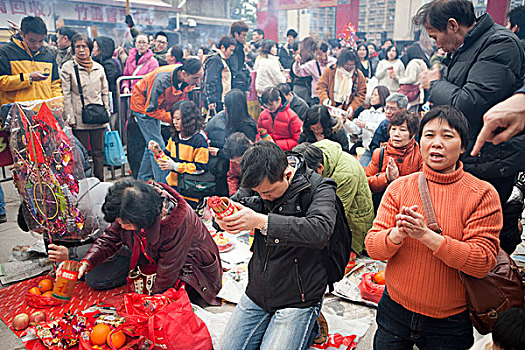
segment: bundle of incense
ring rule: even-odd
[[[262,128],[259,128],[258,131],[260,135],[260,140],[271,141],[273,142],[273,140],[271,136],[269,134],[266,129]]]
[[[70,300],[74,292],[78,277],[78,272],[80,268],[81,264],[78,262],[70,260],[66,260],[61,268],[57,271],[57,275],[56,282],[53,289],[52,296],[53,297],[59,300]]]
[[[161,159],[166,160],[168,160],[168,158],[166,154],[163,151],[157,143],[151,150],[153,154],[156,161],[160,164],[160,162],[159,162]]]
[[[212,196],[208,200],[208,206],[214,211],[217,218],[222,220],[226,217],[231,215],[237,212],[237,208],[229,198],[225,197]]]

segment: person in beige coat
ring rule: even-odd
[[[399,78],[404,76],[405,67],[402,61],[398,57],[398,52],[396,46],[389,46],[386,51],[387,58],[380,61],[377,66],[375,74],[378,80],[378,85],[382,85],[387,87],[391,93],[397,92],[399,89]]]
[[[90,147],[93,160],[93,173],[100,181],[104,181],[104,145],[105,131],[108,124],[84,124],[82,121],[82,105],[74,66],[78,66],[79,73],[85,105],[92,103],[104,105],[109,114],[109,97],[108,83],[105,76],[104,68],[99,63],[95,62],[91,59],[91,52],[93,47],[93,43],[91,39],[85,35],[79,33],[74,36],[72,42],[72,48],[74,59],[65,63],[62,67],[61,76],[64,99],[65,119],[72,128],[74,134],[86,148]]]

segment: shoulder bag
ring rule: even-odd
[[[487,334],[491,332],[498,317],[502,312],[513,307],[522,307],[524,300],[524,281],[516,265],[506,252],[500,248],[496,258],[496,264],[485,277],[480,279],[466,274],[460,271],[459,272],[460,277],[465,287],[467,303],[471,320],[477,331],[481,334]],[[441,235],[442,231],[438,226],[430,195],[427,181],[422,173],[420,173],[419,180],[419,190],[428,227]]]
[[[104,103],[100,104],[91,103],[86,105],[84,100],[83,91],[80,80],[80,76],[78,66],[77,64],[74,64],[74,68],[79,92],[82,106],[82,122],[85,124],[93,124],[97,125],[102,124],[109,122],[109,115],[105,107]]]

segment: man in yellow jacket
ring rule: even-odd
[[[48,99],[62,95],[61,86],[57,65],[54,56],[47,48],[43,47],[44,40],[47,34],[47,29],[43,20],[39,17],[27,16],[21,22],[20,33],[12,37],[10,42],[0,48],[0,105],[17,102]]]

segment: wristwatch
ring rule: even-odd
[[[32,84],[33,82],[33,77],[32,79],[31,75],[28,75],[29,79],[29,83]]]
[[[264,225],[260,228],[260,233],[265,236],[267,235],[268,227],[268,221],[266,221]]]

